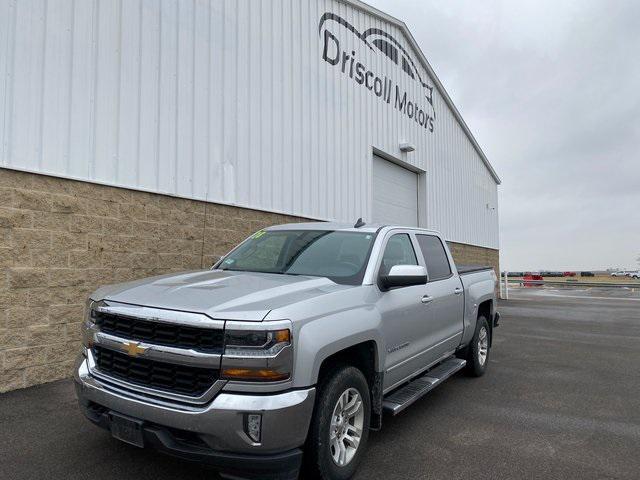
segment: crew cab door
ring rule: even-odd
[[[429,332],[428,336],[429,346],[429,352],[425,356],[429,362],[436,361],[446,354],[451,353],[457,348],[461,341],[464,327],[464,295],[462,282],[456,272],[449,254],[441,239],[435,235],[416,233],[415,237],[419,246],[418,252],[427,269],[428,281],[425,287],[425,291],[429,300],[430,310]]]
[[[423,298],[426,294],[426,284],[393,288],[385,291],[380,286],[376,306],[380,314],[382,335],[385,341],[384,388],[388,389],[403,381],[422,366],[424,362],[423,354],[432,342],[430,338],[431,331],[429,326],[432,320],[432,308],[423,302]],[[385,239],[377,269],[377,277],[387,274],[394,265],[420,265],[417,253],[418,246],[414,237],[410,231],[393,230]]]

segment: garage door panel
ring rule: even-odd
[[[373,206],[374,211],[384,212],[383,216],[379,214],[373,216],[373,223],[400,225],[405,226],[417,226],[417,220],[414,210],[374,201]]]
[[[411,190],[390,185],[383,189],[379,189],[374,195],[374,200],[381,201],[404,206],[412,210],[416,210],[414,205],[416,201],[415,193],[415,189]]]
[[[379,157],[373,156],[373,198],[372,211],[373,221],[377,223],[418,226],[418,174]]]

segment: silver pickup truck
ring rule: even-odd
[[[354,226],[326,223],[287,224],[258,231],[217,262],[211,270],[169,275],[100,288],[89,298],[83,330],[83,348],[74,373],[78,400],[85,416],[121,440],[140,447],[149,446],[183,459],[207,462],[229,478],[299,478],[342,479],[351,478],[362,458],[370,430],[381,429],[383,412],[396,415],[463,367],[472,376],[481,376],[487,368],[494,328],[498,325],[495,294],[496,276],[491,268],[456,268],[446,243],[437,232],[397,226],[369,226],[360,221]]]

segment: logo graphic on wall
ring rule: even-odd
[[[356,28],[343,18],[331,12],[326,12],[321,16],[319,24],[319,34],[322,40],[322,59],[331,65],[340,68],[342,73],[360,85],[366,88],[383,101],[391,105],[429,132],[433,132],[436,116],[433,104],[433,87],[424,81],[415,63],[405,48],[390,34],[378,28],[370,28],[363,32],[359,32]],[[338,34],[334,35],[329,27],[337,23],[343,27],[366,45],[371,51],[382,54],[402,70],[403,74],[419,85],[425,97],[414,98],[402,87],[400,82],[392,80],[383,74],[378,74],[371,68],[358,58],[355,50],[348,52],[342,48]]]

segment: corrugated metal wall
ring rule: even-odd
[[[439,93],[434,91],[435,122],[433,134],[385,102],[322,59],[323,37],[319,32],[320,15],[330,11],[348,20],[360,33],[371,27],[383,29],[409,48],[399,28],[342,2],[325,0],[34,0],[24,1],[0,0],[0,166],[322,219],[351,220],[370,216],[373,147],[427,172],[426,226],[442,230],[449,240],[498,248],[497,185]],[[377,73],[386,75],[416,98],[424,97],[421,87],[380,52],[369,47],[334,21],[330,27],[346,52],[356,51],[356,58]],[[401,154],[398,146],[401,141],[415,143],[416,152]],[[419,66],[423,79],[428,74]]]

